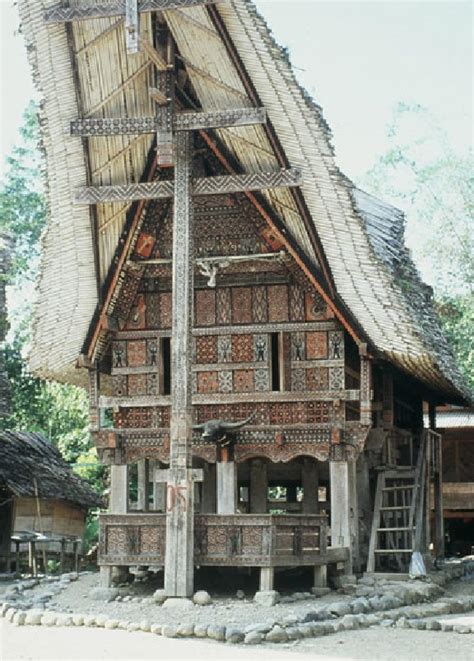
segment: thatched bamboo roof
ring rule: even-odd
[[[0,487],[4,487],[17,497],[38,497],[42,499],[54,499],[67,501],[81,506],[85,508],[102,506],[101,499],[84,480],[74,474],[57,449],[41,435],[36,433],[12,432],[0,432]]]
[[[284,51],[276,44],[269,29],[250,0],[224,0],[213,6],[163,12],[177,46],[179,59],[202,109],[209,110],[261,105],[266,108],[271,128],[281,148],[280,154],[264,125],[216,130],[219,140],[245,172],[272,171],[285,165],[302,170],[301,198],[310,218],[309,226],[289,189],[273,189],[263,194],[315,272],[320,265],[313,235],[321,242],[341,309],[348,311],[361,330],[361,341],[368,342],[372,350],[446,398],[458,402],[470,397],[440,331],[429,299],[403,247],[400,213],[381,203],[369,202],[336,167],[328,127],[318,106],[298,84]],[[74,368],[98,300],[97,292],[105,281],[118,246],[128,207],[122,204],[99,204],[95,215],[86,207],[72,204],[76,187],[141,181],[153,136],[92,137],[85,140],[67,135],[66,124],[80,117],[137,117],[153,115],[149,93],[153,80],[153,66],[143,53],[127,57],[122,19],[97,18],[68,25],[44,25],[43,12],[58,0],[19,0],[21,20],[39,86],[43,94],[43,136],[49,176],[50,225],[44,239],[42,268],[31,365],[36,372],[51,378],[78,380]],[[381,252],[382,244],[386,253],[403,251],[403,269],[412,285],[407,286]],[[151,14],[142,14],[141,31],[151,40]]]

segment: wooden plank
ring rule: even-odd
[[[276,188],[299,186],[302,182],[301,171],[294,169],[276,171],[274,172],[237,175],[233,176],[217,176],[197,179],[193,181],[192,191],[194,195],[215,195]],[[169,198],[173,196],[173,181],[160,181],[148,183],[95,187],[86,187],[77,189],[74,200],[75,204],[90,205],[111,202],[125,202],[150,199]]]
[[[116,0],[116,2],[78,5],[71,7],[64,3],[60,3],[46,10],[44,14],[44,20],[46,24],[50,24],[70,22],[74,21],[126,15],[126,0]],[[138,5],[138,12],[142,13],[175,9],[181,9],[196,6],[213,4],[219,0],[139,0]]]
[[[223,128],[237,126],[259,125],[266,123],[266,112],[264,108],[236,108],[238,109],[207,112],[185,112],[177,113],[173,119],[173,128],[178,131],[217,128]],[[87,137],[139,134],[152,134],[161,128],[163,120],[160,111],[156,116],[150,117],[123,118],[94,118],[73,120],[70,124],[70,134],[74,136]],[[160,105],[164,105],[169,101],[163,91],[154,89],[149,92],[159,100]]]
[[[372,527],[369,545],[369,548],[367,564],[367,572],[375,572],[375,555],[377,543],[377,531],[380,526],[380,521],[381,517],[380,514],[382,503],[383,493],[383,489],[385,485],[385,477],[383,473],[379,473],[378,477],[374,505],[374,509]]]
[[[140,40],[140,48],[148,57],[155,65],[159,71],[166,71],[168,68],[168,64],[162,56],[153,46],[146,38]]]
[[[156,103],[160,106],[166,105],[170,100],[160,89],[153,87],[149,89],[150,98]]]

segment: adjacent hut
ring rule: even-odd
[[[440,437],[435,431],[435,406],[447,402],[463,404],[471,399],[434,314],[430,289],[422,283],[404,245],[404,218],[398,210],[357,189],[336,167],[327,125],[318,106],[299,85],[286,56],[250,0],[159,0],[100,3],[19,0],[22,26],[43,98],[42,130],[49,178],[50,225],[45,236],[31,366],[41,376],[89,385],[92,430],[102,461],[111,466],[110,512],[102,516],[99,561],[104,582],[109,584],[113,569],[132,565],[165,567],[165,590],[171,597],[192,595],[194,566],[260,568],[260,589],[272,590],[275,568],[313,567],[315,585],[325,584],[327,564],[345,569],[407,569],[412,551],[443,553]],[[427,495],[432,484],[435,495],[435,526],[430,531]],[[423,431],[423,401],[430,406],[430,430]]]
[[[68,545],[62,547],[63,552],[70,553],[72,549],[72,541],[83,537],[85,519],[89,508],[101,506],[101,500],[85,481],[76,475],[62,458],[58,450],[40,434],[16,432],[0,432],[0,564],[5,572],[14,562],[18,562],[16,555],[11,554],[11,538],[28,541],[42,538],[41,548],[49,553],[54,552],[59,556],[61,549],[61,540],[67,541]]]

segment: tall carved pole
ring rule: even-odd
[[[193,540],[193,481],[191,468],[192,456],[191,448],[192,436],[192,399],[191,376],[193,304],[193,217],[191,190],[192,159],[191,132],[176,132],[176,152],[173,239],[173,259],[172,282],[173,291],[172,332],[172,378],[171,401],[170,457],[167,485],[166,553],[165,562],[165,591],[168,596],[187,597],[193,594],[194,547]]]

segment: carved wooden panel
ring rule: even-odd
[[[198,393],[215,393],[219,391],[218,373],[213,371],[207,372],[199,372],[197,375],[197,389]]]
[[[124,408],[114,415],[115,426],[122,428],[143,428],[152,427],[154,420],[153,409],[146,407],[136,407],[132,408]]]
[[[330,390],[344,390],[344,367],[330,367],[329,370],[329,386]]]
[[[301,368],[297,368],[292,370],[291,375],[291,391],[297,391],[301,392],[306,390],[305,370]]]
[[[160,294],[150,293],[146,297],[146,323],[148,328],[153,329],[160,327]]]
[[[234,370],[234,390],[237,392],[251,392],[255,390],[254,381],[254,375],[253,370]]]
[[[326,318],[327,314],[327,306],[323,299],[318,294],[311,292],[305,292],[305,298],[306,320],[309,321],[317,321]]]
[[[228,335],[222,335],[218,337],[218,362],[221,363],[232,362],[232,348],[231,337]]]
[[[251,335],[233,335],[231,339],[232,347],[232,361],[237,363],[248,362],[253,362],[254,355],[253,336]]]
[[[291,334],[292,340],[291,353],[291,357],[293,361],[304,361],[306,357],[305,338],[305,334],[300,332]]]
[[[220,325],[227,325],[232,323],[232,303],[231,292],[230,288],[216,288],[216,309],[217,323]]]
[[[215,290],[211,289],[207,289],[205,290],[196,290],[195,295],[195,308],[196,326],[211,326],[216,324],[216,297]]]
[[[256,362],[267,363],[269,355],[269,338],[268,334],[258,334],[253,336],[253,342],[254,346],[253,359]]]
[[[305,321],[305,303],[304,292],[301,287],[295,284],[291,284],[289,287],[289,304],[290,320],[295,321]]]
[[[310,391],[327,390],[329,387],[329,379],[328,368],[322,367],[314,367],[306,370],[306,389]]]
[[[159,383],[159,377],[157,373],[152,373],[147,375],[147,394],[153,396],[151,395],[156,395],[160,394]]]
[[[146,309],[145,296],[142,294],[138,294],[130,311],[130,313],[126,325],[126,329],[135,330],[144,329],[146,325]]]
[[[130,374],[128,377],[128,393],[131,397],[135,396],[146,395],[147,393],[147,374]]]
[[[127,377],[124,375],[114,375],[112,378],[112,382],[113,392],[114,396],[119,397],[123,397],[128,395],[127,382]]]
[[[251,289],[246,287],[236,287],[232,289],[232,322],[236,324],[247,324],[252,322],[252,296]]]
[[[329,357],[332,359],[344,359],[344,336],[343,331],[329,331]]]
[[[160,328],[170,328],[172,321],[172,296],[170,292],[162,292],[160,295]]]
[[[233,393],[233,375],[231,370],[225,370],[223,371],[219,371],[218,375],[219,385],[219,393]]]
[[[255,386],[255,392],[266,392],[270,390],[270,376],[269,369],[268,368],[264,369],[256,369],[254,374]]]
[[[196,363],[201,364],[210,364],[218,362],[217,337],[215,336],[201,336],[196,338]]]
[[[115,368],[127,367],[127,347],[126,342],[122,341],[116,341],[112,343],[112,367]]]
[[[328,402],[307,402],[306,407],[307,423],[325,423],[329,422],[330,408]]]
[[[127,347],[127,363],[129,367],[134,367],[145,366],[147,362],[147,351],[146,340],[134,340],[128,342]]]
[[[306,356],[307,360],[324,359],[328,357],[327,338],[327,333],[322,331],[312,331],[306,333]]]
[[[268,312],[267,289],[265,286],[254,286],[252,289],[252,314],[254,323],[263,323],[267,322],[268,318]]]
[[[142,554],[152,554],[157,553],[161,546],[162,538],[163,531],[157,527],[151,526],[140,526],[140,550]]]
[[[148,258],[151,256],[156,240],[154,236],[143,231],[138,237],[134,251],[136,255],[144,258]]]
[[[272,285],[268,287],[268,318],[270,322],[279,322],[288,321],[288,289],[287,285]]]
[[[148,339],[147,342],[147,364],[151,367],[158,367],[158,341],[154,339]]]

